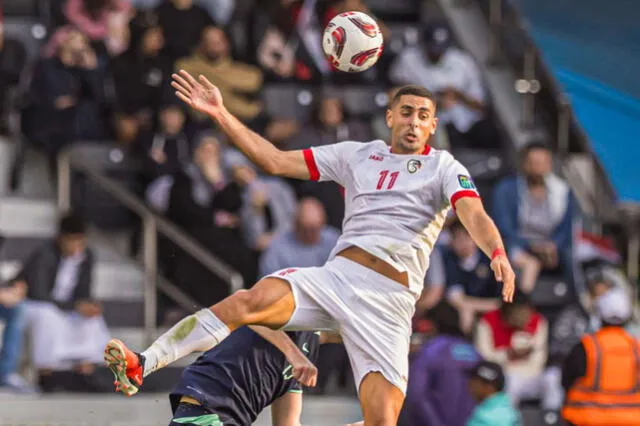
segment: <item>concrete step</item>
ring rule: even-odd
[[[92,291],[95,297],[99,300],[141,300],[143,296],[143,275],[141,270],[136,264],[122,261],[122,263],[108,262],[98,262],[95,266],[93,287]]]
[[[171,418],[170,405],[166,394],[153,394],[146,389],[130,399],[114,393],[97,395],[81,394],[27,395],[0,395],[0,425],[15,425],[34,426],[38,425],[91,426],[155,426],[168,424]],[[362,419],[357,399],[350,397],[318,396],[305,396],[302,417],[302,425],[341,425],[354,422]],[[253,425],[258,426],[272,425],[270,411],[266,408]],[[150,380],[156,374],[149,376]]]
[[[105,301],[109,300],[140,301],[143,297],[143,278],[141,270],[134,264],[103,262],[98,262],[94,270],[92,294],[96,299]],[[10,279],[18,273],[22,267],[22,261],[0,261],[0,281]]]
[[[22,237],[43,238],[52,237],[56,234],[58,215],[55,203],[51,201],[26,199],[19,197],[8,196],[0,198],[0,235],[7,237]]]

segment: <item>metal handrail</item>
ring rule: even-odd
[[[509,11],[509,16],[514,27],[520,29],[520,35],[524,38],[526,47],[523,70],[523,80],[527,87],[522,92],[525,96],[525,107],[523,111],[523,125],[530,126],[535,118],[534,111],[536,100],[531,94],[540,93],[540,80],[544,79],[544,84],[555,100],[555,117],[551,114],[551,124],[555,126],[557,147],[559,156],[563,161],[569,155],[571,141],[579,142],[580,149],[589,155],[593,166],[597,181],[594,194],[588,194],[593,204],[595,219],[602,224],[610,218],[611,203],[615,198],[612,185],[590,144],[584,130],[575,118],[573,108],[561,89],[559,84],[542,59],[540,52],[522,19],[513,6],[504,0],[488,0],[488,10],[486,14],[490,27],[490,37],[488,41],[490,48],[490,64],[498,63],[497,56],[502,53],[507,55],[507,49],[503,49],[502,33],[505,23],[505,11]],[[628,233],[627,248],[627,273],[633,285],[635,300],[639,304],[637,283],[640,276],[640,213],[637,208],[627,213],[622,205],[615,213],[619,219],[621,214]],[[530,90],[531,82],[535,82],[536,90]]]
[[[244,285],[242,276],[228,265],[211,254],[208,250],[178,227],[167,220],[159,216],[149,208],[138,198],[111,178],[105,176],[87,161],[83,161],[73,156],[70,150],[63,150],[58,157],[58,179],[57,186],[59,211],[68,212],[71,207],[71,171],[75,170],[82,173],[120,203],[132,211],[142,219],[143,225],[144,304],[144,324],[146,341],[150,344],[155,339],[157,308],[156,295],[158,290],[157,239],[157,232],[161,233],[207,268],[211,272],[227,282],[232,292],[242,289]]]

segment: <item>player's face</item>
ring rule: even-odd
[[[422,153],[431,135],[435,132],[438,120],[435,116],[436,110],[435,105],[430,99],[413,95],[404,95],[387,111],[386,118],[387,124],[391,129],[391,145],[394,153],[407,154],[417,154]]]

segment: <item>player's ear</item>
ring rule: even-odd
[[[392,126],[392,111],[390,108],[386,110],[385,117],[386,124],[388,128],[391,128]]]
[[[438,118],[437,117],[433,119],[431,131],[430,130],[431,135],[434,135],[437,129],[438,122]]]

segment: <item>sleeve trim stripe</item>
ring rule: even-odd
[[[310,175],[310,179],[314,181],[319,181],[320,175],[313,153],[312,149],[308,148],[303,150],[303,155]]]
[[[471,190],[462,190],[457,192],[452,195],[450,203],[451,205],[454,209],[455,211],[455,205],[456,203],[459,199],[468,197],[475,198],[480,198],[479,194],[475,191]]]

